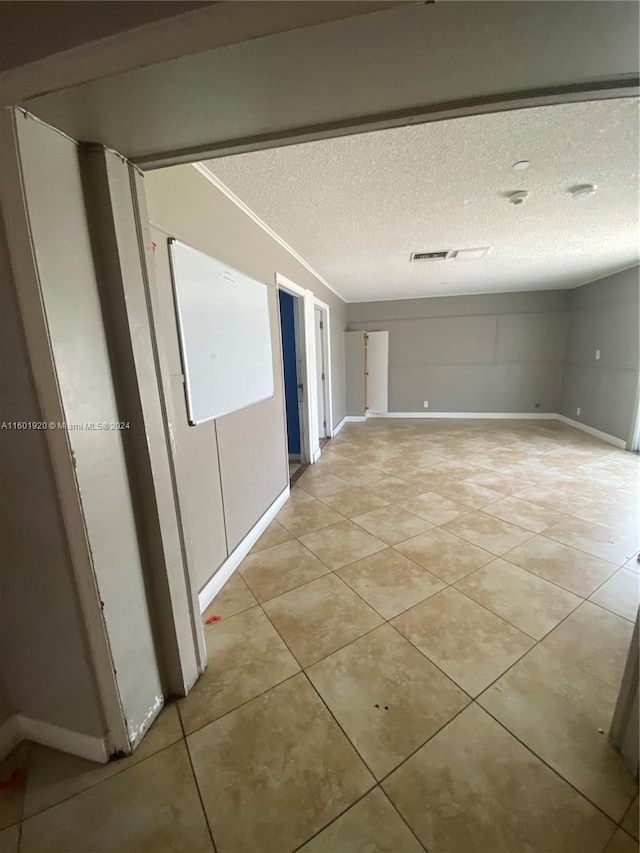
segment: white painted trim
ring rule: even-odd
[[[343,416],[343,418],[336,426],[332,428],[332,437],[335,438],[343,428],[347,422],[347,418]]]
[[[585,424],[574,420],[558,413],[555,418],[563,423],[587,433],[599,439],[622,449],[627,449],[627,441],[623,440]]]
[[[20,719],[18,715],[14,714],[3,722],[0,726],[0,762],[17,746],[24,737],[22,734],[20,726]]]
[[[555,420],[558,416],[554,413],[504,413],[486,412],[482,413],[462,412],[389,412],[387,413],[381,413],[369,414],[366,418],[387,418],[410,419],[499,419],[504,420],[525,419],[548,420]],[[365,418],[355,418],[351,420],[365,420]]]
[[[288,499],[290,492],[290,488],[288,484],[278,497],[249,532],[199,593],[198,599],[201,613],[203,613],[242,561]]]
[[[365,422],[368,418],[364,416],[346,416],[341,423],[340,430],[345,423],[360,422]]]
[[[18,743],[25,739],[98,763],[104,764],[108,762],[110,757],[106,737],[93,736],[59,727],[46,722],[15,714],[0,727],[0,759],[10,752]]]
[[[320,459],[322,451],[321,447],[318,447],[316,451],[314,452],[313,457],[313,463],[315,463]]]
[[[331,330],[330,309],[329,305],[316,297],[314,297],[314,302],[315,306],[324,312],[324,316],[325,328],[323,329],[324,335],[325,377],[325,387],[327,391],[326,398],[326,408],[325,415],[327,426],[326,432],[328,438],[334,437],[333,424],[332,376],[331,363]]]
[[[298,262],[303,266],[321,283],[342,300],[346,301],[317,271],[282,238],[267,225],[261,218],[238,197],[216,176],[201,161],[190,164],[219,190],[255,223],[283,248]]]

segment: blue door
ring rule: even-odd
[[[289,454],[300,454],[300,430],[296,352],[294,301],[294,297],[282,290],[278,290],[279,301],[284,374],[284,383],[286,410],[288,449]]]

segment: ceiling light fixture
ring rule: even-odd
[[[526,160],[522,160],[514,163],[512,168],[516,170],[524,170],[528,169],[530,165],[530,161]]]
[[[585,197],[594,195],[596,190],[596,186],[592,184],[580,184],[569,188],[568,192],[573,199]]]
[[[509,193],[507,197],[510,203],[514,205],[519,205],[523,203],[529,196],[529,192],[525,190],[519,190]]]

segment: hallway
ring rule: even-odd
[[[0,853],[70,853],[90,851],[217,851],[221,853],[549,853],[632,853],[638,849],[638,787],[606,739],[638,605],[640,458],[551,420],[411,420],[389,419],[347,425],[296,482],[292,496],[202,618],[222,617],[205,629],[210,665],[189,696],[165,709],[135,756],[103,767],[25,742],[1,765],[0,780],[17,770],[23,782],[0,793]]]

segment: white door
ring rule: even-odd
[[[388,412],[388,352],[389,332],[385,331],[367,332],[366,371],[367,406],[369,414],[380,414]]]
[[[326,437],[326,380],[325,359],[324,332],[323,311],[319,308],[315,306],[314,315],[314,328],[316,359],[317,404],[318,430],[318,434],[320,438]]]

